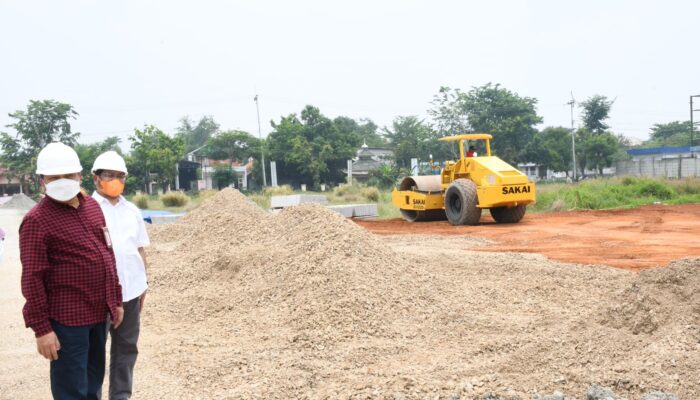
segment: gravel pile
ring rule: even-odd
[[[34,207],[34,205],[37,203],[29,197],[22,193],[12,195],[12,199],[2,205],[2,208],[9,209],[15,209],[23,211],[27,211]]]
[[[319,204],[304,204],[271,216],[236,191],[227,188],[174,224],[153,227],[149,254],[151,292],[144,316],[144,330],[153,338],[142,348],[149,367],[158,371],[158,379],[150,379],[139,386],[139,398],[245,398],[470,399],[487,398],[529,399],[552,392],[549,398],[583,399],[593,383],[622,394],[620,398],[637,399],[648,393],[676,393],[682,398],[700,398],[698,376],[700,336],[698,291],[700,259],[686,259],[666,267],[637,274],[605,267],[554,263],[536,254],[485,253],[468,250],[484,241],[462,237],[377,237]]]

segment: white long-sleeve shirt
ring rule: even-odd
[[[112,205],[109,200],[94,191],[93,196],[102,209],[110,236],[116,260],[117,271],[122,289],[124,302],[131,300],[143,294],[148,287],[144,261],[137,249],[150,245],[145,225],[141,212],[133,203],[129,202],[121,195],[117,204]]]

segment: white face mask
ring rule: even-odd
[[[50,197],[58,201],[64,202],[72,199],[79,193],[80,189],[80,182],[72,179],[63,178],[47,183],[46,186],[46,194]]]

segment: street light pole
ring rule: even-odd
[[[700,109],[694,109],[693,106],[693,98],[700,98],[700,95],[691,95],[690,98],[690,147],[694,147],[694,112],[700,111]]]
[[[254,100],[256,104],[257,118],[259,134],[259,138],[261,142],[261,159],[263,178],[263,187],[267,186],[266,185],[266,173],[264,153],[264,145],[262,141],[261,131],[260,116],[259,112],[258,95],[256,94],[254,98]]]
[[[571,127],[572,149],[572,160],[573,166],[572,170],[573,174],[573,180],[575,183],[577,179],[576,166],[575,143],[574,117],[574,111],[575,101],[572,93],[572,99],[565,104],[570,105],[571,109]]]

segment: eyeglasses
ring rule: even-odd
[[[110,181],[114,179],[124,180],[126,176],[126,174],[125,173],[115,172],[108,172],[106,171],[99,174],[100,179],[104,180],[105,181]]]

